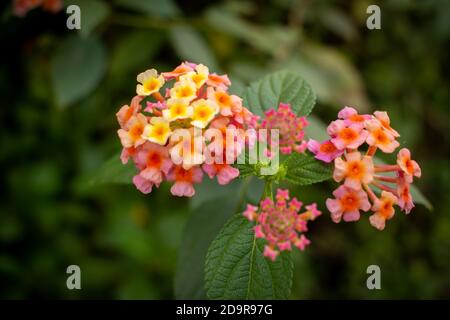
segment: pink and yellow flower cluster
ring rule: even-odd
[[[261,137],[262,141],[269,141],[268,150],[269,154],[279,150],[282,154],[290,154],[294,151],[295,152],[301,153],[305,151],[308,143],[304,140],[305,133],[304,128],[309,124],[305,117],[298,117],[291,109],[290,104],[280,103],[277,110],[271,109],[265,112],[265,117],[261,122],[260,128],[267,130],[267,137]],[[268,136],[274,130],[278,130],[279,135],[278,140],[276,143]]]
[[[117,131],[123,147],[121,158],[123,163],[133,160],[139,172],[132,180],[137,188],[144,193],[150,193],[154,186],[158,187],[165,180],[174,182],[170,192],[176,196],[193,196],[195,192],[193,184],[201,182],[204,172],[211,178],[217,177],[219,184],[226,184],[239,175],[239,171],[229,164],[229,158],[236,159],[242,149],[242,141],[246,142],[245,129],[255,126],[256,118],[249,110],[242,105],[242,99],[228,92],[230,81],[227,76],[211,73],[205,65],[184,62],[172,71],[159,74],[154,68],[139,74],[137,80],[136,95],[129,104],[122,107],[116,115],[121,128]],[[219,137],[207,134],[207,128],[213,128],[225,141],[225,132],[232,129],[239,137],[230,152],[226,142],[220,144],[220,150],[214,142]]]
[[[390,125],[390,120],[386,112],[377,111],[372,115],[360,115],[354,108],[344,107],[338,114],[338,120],[331,122],[327,129],[330,139],[321,143],[311,139],[308,143],[308,148],[318,159],[328,163],[334,160],[334,170],[333,177],[336,182],[342,183],[333,193],[335,199],[327,199],[326,205],[331,214],[332,220],[337,223],[341,221],[356,221],[360,219],[360,211],[366,212],[370,210],[373,212],[369,219],[371,224],[379,230],[384,230],[386,221],[392,218],[395,212],[395,205],[408,214],[414,206],[413,200],[410,192],[410,186],[413,181],[413,177],[421,177],[421,170],[417,162],[411,159],[410,151],[405,148],[398,151],[396,165],[375,164],[374,156],[378,149],[385,153],[393,153],[399,146],[397,139],[400,135]],[[362,154],[359,149],[365,144],[368,146],[367,151]]]
[[[313,220],[321,214],[315,203],[306,206],[304,212],[299,213],[302,208],[303,204],[295,198],[290,199],[289,190],[278,189],[275,197],[275,201],[268,197],[264,199],[260,202],[259,207],[248,204],[246,210],[242,213],[248,220],[257,222],[254,230],[256,238],[264,238],[267,242],[264,248],[264,256],[269,258],[274,262],[280,251],[291,250],[293,245],[303,251],[310,243],[310,240],[305,237],[304,233],[308,231],[307,222]]]

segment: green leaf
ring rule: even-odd
[[[366,94],[362,77],[359,71],[340,51],[324,46],[304,42],[298,54],[277,65],[280,68],[285,68],[301,74],[309,83],[317,95],[320,101],[336,108],[341,108],[343,105],[356,106],[360,112],[368,111],[369,107],[368,99]]]
[[[410,192],[415,203],[418,203],[424,205],[427,209],[431,211],[433,210],[433,206],[432,205],[422,192],[421,192],[417,186],[413,185],[411,185],[410,188]]]
[[[111,11],[110,5],[101,0],[73,0],[70,4],[79,5],[81,12],[81,25],[80,34],[84,37],[88,36],[110,13]]]
[[[321,161],[314,158],[314,156],[309,153],[292,153],[283,165],[286,166],[286,174],[285,179],[290,182],[297,185],[308,185],[331,179],[333,170],[333,165],[327,165]]]
[[[125,8],[136,11],[146,14],[150,16],[154,16],[162,18],[172,18],[176,16],[179,12],[178,8],[173,0],[115,0],[116,4]]]
[[[229,195],[218,195],[204,202],[192,211],[183,233],[182,242],[179,252],[177,267],[175,275],[175,297],[178,299],[206,299],[206,294],[204,284],[204,264],[207,250],[214,238],[228,219],[234,212],[236,208],[236,203],[237,193],[232,193],[233,196]]]
[[[293,111],[300,116],[306,116],[312,111],[316,99],[315,94],[308,83],[298,74],[287,70],[283,70],[265,76],[261,80],[251,83],[243,95],[244,101],[244,105],[248,107],[254,113],[263,117],[264,112],[272,108],[277,109],[280,102],[290,104]]]
[[[263,256],[264,239],[256,239],[253,229],[253,224],[238,213],[230,219],[210,246],[206,258],[205,275],[207,294],[210,299],[288,299],[291,290],[293,273],[293,263],[290,252],[282,252],[273,263]]]
[[[308,118],[309,125],[305,127],[305,135],[307,139],[314,139],[321,142],[330,139],[329,135],[327,133],[327,127],[320,119],[313,115],[309,115]]]
[[[201,63],[206,65],[213,71],[218,71],[218,64],[214,54],[208,44],[202,36],[202,35],[192,28],[188,26],[179,26],[177,27],[173,27],[170,31],[170,38],[173,46],[178,56],[182,59],[196,63]]]
[[[278,25],[269,25],[263,26],[250,23],[246,20],[231,12],[222,6],[218,6],[207,10],[205,14],[205,19],[208,24],[216,30],[235,38],[242,40],[245,43],[261,51],[272,55],[278,57],[286,56],[286,52],[295,47],[299,38],[299,33],[296,29]]]
[[[205,176],[201,184],[195,186],[196,191],[195,196],[190,199],[190,211],[194,211],[202,207],[204,203],[219,196],[226,194],[228,198],[232,197],[238,197],[238,193],[242,186],[242,182],[238,179],[233,180],[229,184],[225,185],[219,185],[216,179],[210,179]],[[233,203],[237,204],[238,198],[233,198]]]
[[[260,198],[262,190],[262,182],[256,179],[236,180],[225,186],[218,185],[217,181],[206,179],[201,184],[196,186],[196,195],[190,201],[191,207],[191,211],[189,219],[184,229],[177,265],[175,277],[175,297],[178,299],[206,299],[206,293],[204,283],[204,270],[206,254],[209,246],[227,220],[236,212],[242,210],[244,203],[249,202],[255,202]]]
[[[90,182],[91,185],[95,185],[99,184],[108,183],[131,184],[133,176],[136,175],[136,169],[131,160],[125,165],[121,163],[120,157],[120,153],[118,153],[105,162],[98,170],[96,174],[92,178]]]
[[[83,39],[77,36],[73,36],[66,39],[55,53],[51,61],[51,78],[53,87],[56,97],[57,104],[62,107],[66,107],[87,95],[97,86],[105,72],[105,51],[101,42],[95,38],[91,38]]]
[[[276,110],[281,102],[290,104],[292,109],[297,115],[306,116],[312,111],[315,103],[315,95],[308,83],[301,78],[298,74],[287,70],[282,70],[264,76],[261,80],[251,83],[245,91],[243,95],[244,101],[244,105],[248,107],[251,111],[258,115],[263,116],[264,112],[272,108]],[[259,170],[256,165],[252,165],[247,162],[235,166],[240,170],[242,177],[259,174]]]
[[[164,34],[160,33],[156,33],[151,30],[139,30],[137,31],[132,31],[128,32],[121,38],[115,44],[111,60],[111,72],[115,75],[126,73],[131,73],[136,74],[139,72],[151,67],[150,63],[155,55],[157,54],[164,40]],[[119,78],[121,84],[123,83],[123,79]]]

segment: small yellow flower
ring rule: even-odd
[[[201,64],[200,64],[196,66],[195,70],[196,72],[193,71],[189,72],[179,78],[183,81],[190,80],[195,83],[197,89],[201,88],[205,83],[208,79],[209,73],[209,68]]]
[[[175,98],[167,100],[167,105],[168,109],[165,109],[162,111],[164,119],[170,122],[179,119],[183,119],[190,118],[193,113],[193,109],[190,105],[189,107],[189,102],[185,99],[178,99]]]
[[[208,124],[214,117],[219,111],[219,106],[215,102],[211,100],[200,99],[191,104],[194,109],[192,117],[192,125],[198,128],[205,128]]]
[[[159,91],[162,86],[163,86],[165,82],[163,76],[161,75],[158,76],[156,69],[149,69],[142,73],[137,76],[137,80],[140,84],[137,85],[136,90],[137,94],[141,96],[147,96]]]
[[[195,84],[192,80],[188,79],[181,80],[174,84],[174,87],[170,90],[170,94],[171,98],[182,99],[186,99],[187,101],[191,101],[196,98],[197,89]]]
[[[168,139],[172,132],[170,128],[169,122],[161,117],[154,117],[150,119],[150,124],[146,125],[143,132],[142,137],[144,139],[161,145],[165,145]]]

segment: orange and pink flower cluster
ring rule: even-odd
[[[301,153],[305,151],[308,143],[304,140],[305,133],[304,128],[309,124],[305,117],[298,117],[291,109],[290,104],[280,103],[277,110],[271,109],[265,112],[265,117],[261,122],[260,128],[267,130],[267,134],[270,134],[272,130],[278,130],[279,135],[278,140],[276,143],[268,137],[261,137],[262,140],[269,142],[268,151],[270,154],[279,151],[284,154],[290,154],[294,151],[295,152]]]
[[[158,187],[165,180],[174,182],[170,192],[176,196],[193,196],[195,192],[193,184],[201,182],[204,172],[211,178],[216,177],[219,184],[226,184],[239,175],[239,171],[230,165],[230,157],[235,160],[243,148],[242,143],[248,142],[245,129],[255,127],[257,118],[242,104],[242,99],[228,92],[230,81],[227,76],[211,73],[205,65],[184,62],[172,71],[159,74],[154,68],[137,75],[136,95],[129,104],[122,107],[116,115],[121,128],[117,131],[123,147],[121,158],[124,164],[131,158],[140,172],[132,179],[135,185],[142,193],[150,193],[154,186]],[[233,144],[231,152],[224,135],[227,130],[231,130],[238,136],[237,143]],[[220,136],[207,134],[207,129],[214,129]],[[212,142],[221,137],[226,142],[219,144]]]
[[[290,199],[289,190],[278,189],[275,197],[275,201],[268,197],[264,199],[260,202],[259,207],[248,204],[246,210],[242,213],[249,221],[256,221],[256,226],[254,226],[254,230],[256,238],[264,238],[267,242],[263,251],[264,256],[269,258],[274,262],[280,251],[291,250],[293,245],[303,251],[310,243],[310,240],[305,237],[304,233],[308,231],[307,222],[314,219],[322,213],[317,209],[317,205],[314,203],[305,207],[305,211],[299,214],[303,204],[295,198]]]
[[[398,151],[396,165],[375,164],[374,156],[378,149],[385,153],[393,153],[399,146],[397,139],[400,135],[390,125],[390,120],[386,112],[377,111],[372,115],[360,115],[354,108],[344,107],[338,114],[339,119],[332,122],[327,129],[330,139],[321,143],[311,139],[308,143],[308,149],[315,154],[316,158],[325,162],[334,161],[334,181],[343,183],[333,193],[335,199],[327,199],[326,205],[331,214],[332,220],[337,223],[341,221],[356,221],[360,219],[360,211],[366,212],[370,210],[374,213],[369,218],[371,225],[380,230],[384,230],[386,221],[392,218],[395,212],[395,205],[408,214],[414,206],[410,188],[413,178],[421,176],[421,170],[417,162],[411,159],[410,151],[405,148]],[[359,149],[364,143],[368,145],[367,152],[361,153]]]

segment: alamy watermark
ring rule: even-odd
[[[366,281],[366,285],[369,290],[380,290],[381,288],[381,270],[379,266],[377,265],[369,265],[367,268],[366,272],[370,275],[367,279]]]
[[[66,21],[66,25],[69,30],[77,30],[81,29],[81,10],[79,6],[77,5],[70,5],[66,8],[66,12],[69,16]]]
[[[69,290],[73,290],[75,289],[80,290],[81,288],[81,270],[79,266],[77,265],[71,265],[67,267],[66,273],[69,274],[69,275],[66,281],[66,285]]]
[[[380,29],[381,29],[381,10],[379,6],[377,5],[369,5],[367,8],[366,13],[371,15],[367,18],[366,23],[366,25],[369,30]]]
[[[229,128],[222,130],[215,128],[209,128],[205,130],[194,128],[189,129],[179,128],[174,131],[169,139],[171,161],[176,165],[181,165],[189,167],[205,163],[218,165],[225,164],[248,164],[252,165],[259,164],[259,175],[273,175],[277,173],[279,168],[279,129],[273,129],[269,130],[265,129],[246,129],[248,130]]]

